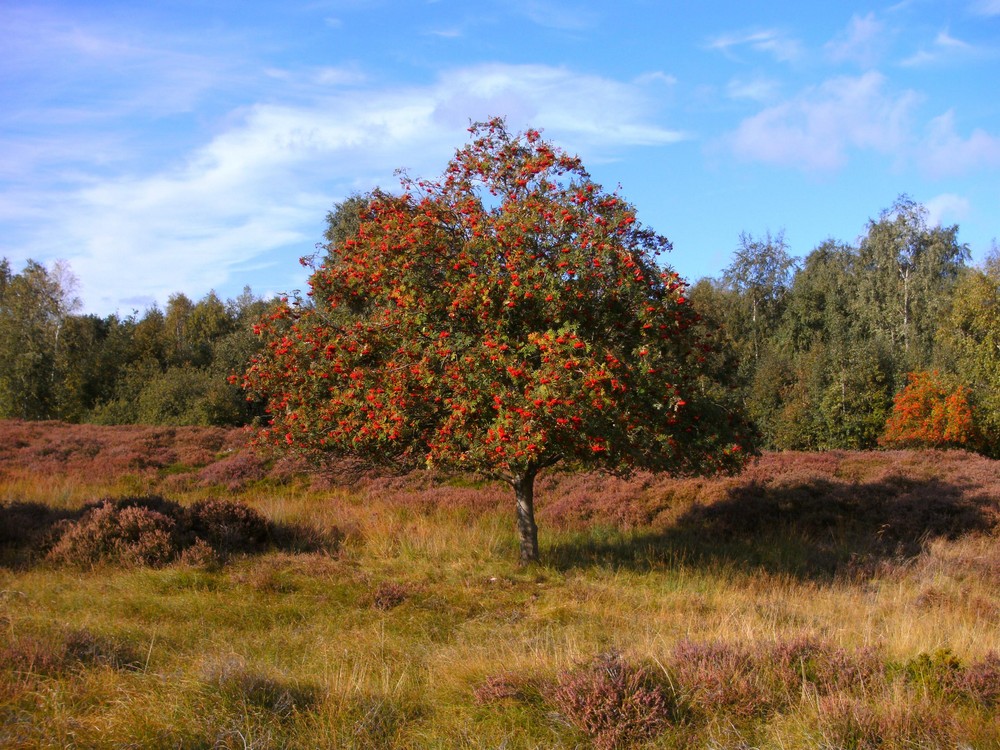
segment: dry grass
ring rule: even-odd
[[[241,434],[214,430],[79,427],[5,422],[0,451],[0,747],[382,748],[403,747],[915,748],[1000,747],[1000,626],[999,463],[960,452],[770,454],[739,477],[709,480],[549,474],[537,488],[543,566],[518,568],[509,490],[469,478],[381,477],[335,468],[307,477],[292,463],[277,465],[240,452]],[[125,497],[160,495],[162,504],[141,506],[174,520],[173,534],[194,550],[162,559],[108,559],[80,568],[46,552],[59,546],[66,529],[96,510],[129,508]]]

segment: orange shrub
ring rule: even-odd
[[[980,442],[969,400],[969,390],[963,386],[951,384],[937,372],[919,371],[908,374],[908,385],[896,396],[892,413],[886,423],[884,433],[879,439],[879,444],[886,447],[927,447],[934,448],[955,447],[976,449]]]

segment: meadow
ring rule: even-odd
[[[110,427],[10,421],[0,428],[0,748],[743,748],[998,748],[1000,738],[1000,462],[958,451],[768,453],[736,477],[710,479],[547,473],[536,487],[542,564],[519,567],[511,490],[473,477],[376,473],[345,463],[320,467],[264,459],[245,448],[245,432],[214,428]]]

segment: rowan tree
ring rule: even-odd
[[[310,279],[309,299],[282,301],[256,328],[266,344],[244,375],[245,389],[268,400],[269,422],[260,439],[286,450],[352,455],[378,462],[475,472],[510,483],[514,491],[522,562],[538,559],[533,487],[538,471],[557,464],[624,472],[637,468],[683,473],[737,471],[756,448],[753,431],[735,405],[727,372],[714,364],[712,336],[688,300],[685,284],[675,272],[656,263],[670,242],[637,222],[633,206],[593,182],[579,160],[548,144],[536,130],[512,135],[500,118],[471,126],[472,141],[458,151],[439,180],[402,179],[402,193],[375,192],[357,200],[358,223],[338,221],[353,228],[331,245]]]

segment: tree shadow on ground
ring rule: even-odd
[[[778,483],[749,482],[730,489],[724,498],[711,504],[694,504],[658,528],[628,532],[587,533],[543,550],[543,561],[560,570],[596,565],[633,569],[648,569],[678,564],[707,567],[721,565],[823,581],[839,575],[866,575],[888,564],[901,564],[919,554],[929,541],[941,538],[954,539],[967,534],[993,532],[1000,521],[997,500],[955,483],[894,476],[872,483],[842,483],[821,478]]]

